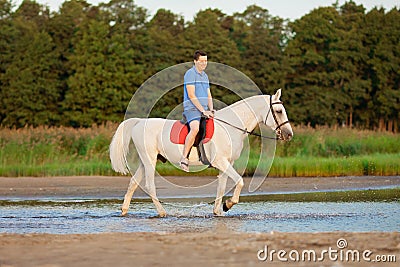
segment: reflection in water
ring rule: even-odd
[[[0,233],[60,233],[64,234],[77,233],[134,232],[202,232],[206,231],[267,232],[273,231],[294,232],[351,231],[400,231],[400,201],[391,199],[386,201],[332,202],[266,201],[252,201],[239,203],[223,217],[213,217],[212,212],[212,204],[203,203],[194,205],[182,200],[165,206],[168,214],[168,218],[158,218],[155,208],[151,202],[133,202],[127,217],[120,217],[120,200],[77,200],[42,202],[22,201],[0,202]]]

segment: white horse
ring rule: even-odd
[[[239,158],[243,147],[243,141],[252,130],[260,123],[264,123],[275,131],[279,139],[287,141],[292,138],[293,132],[284,107],[280,100],[281,90],[279,89],[275,95],[260,95],[247,98],[215,112],[215,127],[214,134],[210,142],[204,144],[204,149],[211,165],[219,170],[217,193],[213,213],[217,216],[221,216],[226,211],[239,202],[239,196],[244,183],[242,178],[233,167],[234,161]],[[122,216],[127,213],[133,194],[143,177],[145,178],[145,189],[155,205],[160,217],[166,217],[166,212],[157,197],[154,179],[156,162],[159,154],[174,164],[178,164],[182,156],[183,146],[171,142],[169,136],[174,120],[170,120],[155,118],[142,119],[138,118],[130,118],[120,124],[112,140],[110,147],[110,156],[112,167],[115,171],[125,174],[129,173],[127,158],[131,138],[139,155],[139,166],[131,180],[122,206]],[[233,196],[222,205],[222,198],[224,194],[228,177],[234,180],[235,186]],[[202,165],[196,152],[197,148],[193,147],[189,157],[189,166]]]

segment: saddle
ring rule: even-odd
[[[195,139],[193,146],[198,148],[199,158],[204,165],[211,165],[206,156],[204,149],[203,144],[209,142],[213,136],[214,130],[214,120],[211,118],[209,119],[202,117],[200,121],[199,131]],[[170,141],[175,144],[184,144],[186,137],[189,132],[189,125],[186,121],[185,116],[182,121],[176,121],[173,125],[170,134]]]
[[[198,134],[197,135],[193,146],[197,148],[202,140],[204,144],[205,143],[209,142],[213,135],[214,131],[214,123],[213,119],[207,119],[203,117],[202,117],[200,121],[200,125]],[[185,142],[186,137],[189,132],[190,128],[188,123],[184,120],[180,121],[176,121],[173,125],[170,134],[170,141],[175,144],[184,144]]]

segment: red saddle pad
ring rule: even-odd
[[[184,124],[183,125],[180,121],[176,121],[173,125],[170,134],[170,141],[175,144],[184,144],[185,142],[186,137],[189,131],[189,129],[188,125]],[[212,119],[208,119],[206,123],[206,132],[205,136],[204,141],[203,143],[207,143],[212,138],[214,131],[214,120]]]

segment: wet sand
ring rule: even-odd
[[[89,197],[98,198],[123,198],[129,183],[131,177],[111,176],[73,176],[71,177],[20,177],[16,178],[0,177],[0,199],[19,198],[45,198],[52,197],[61,198],[65,197],[72,198],[74,197],[79,198]],[[283,178],[272,178],[268,177],[254,193],[261,194],[302,192],[315,192],[335,190],[372,189],[386,188],[396,186],[400,186],[400,176],[348,176],[346,177],[305,177]],[[157,192],[160,196],[169,197],[184,194],[188,196],[196,196],[200,194],[215,198],[216,188],[216,177],[200,177],[196,176],[188,177],[172,176],[174,177],[168,177],[156,179]],[[241,194],[248,194],[248,188],[251,178],[244,178],[245,184]],[[140,188],[135,192],[134,197],[141,198],[148,197]],[[233,186],[232,182],[229,178],[227,189]],[[207,186],[207,191],[203,192],[201,191]]]
[[[337,232],[325,233],[239,233],[224,228],[213,231],[183,233],[120,233],[51,235],[53,234],[0,234],[0,266],[204,266],[251,266],[255,265],[286,266],[288,262],[280,261],[276,253],[265,261],[260,261],[256,255],[267,246],[269,253],[273,250],[285,250],[287,254],[282,256],[295,266],[398,266],[400,259],[400,232],[384,233],[379,231],[366,233]],[[53,177],[39,178],[26,177],[22,178],[0,178],[0,199],[26,198],[30,199],[74,197],[122,198],[129,182],[129,177]],[[332,177],[330,178],[268,178],[256,192],[260,194],[283,192],[299,192],[331,190],[364,189],[371,189],[400,186],[400,177]],[[215,177],[167,177],[169,182],[182,186],[197,187],[212,182]],[[316,250],[317,261],[323,254],[323,261],[314,262],[313,259],[295,262],[288,257],[291,250],[296,250],[301,254],[305,250]],[[360,261],[333,260],[341,251],[345,253],[349,250],[360,252]],[[158,189],[162,194],[173,197],[177,194],[159,184]],[[337,240],[344,237],[348,245],[343,249],[338,249]],[[321,254],[323,250],[331,249],[337,251],[332,260],[327,253]],[[392,260],[396,257],[396,263],[376,262],[378,256],[383,256],[378,259]],[[361,258],[365,249],[373,252],[365,259]],[[134,197],[145,197],[144,193],[138,190]],[[260,257],[265,257],[265,253],[261,252]],[[249,178],[246,178],[245,184],[249,183]]]
[[[400,259],[400,233],[345,233],[341,232],[327,233],[266,233],[254,234],[226,232],[222,230],[217,232],[194,233],[118,233],[87,235],[50,235],[46,234],[30,235],[0,234],[0,266],[131,266],[276,266],[285,266],[290,262],[294,266],[397,266]],[[304,250],[311,250],[315,251],[316,258],[301,260],[301,256],[298,261],[290,260],[289,255],[296,260],[296,253],[288,254],[294,249],[302,256]],[[259,250],[265,250],[266,245],[269,256],[272,250],[283,250],[287,253],[281,256],[286,262],[278,259],[277,253],[272,254],[273,258],[268,257],[265,261],[259,261],[257,253],[261,259],[265,258],[265,253]],[[340,261],[340,251],[346,256],[349,250],[353,251],[357,250],[361,259],[349,255],[347,262],[344,255]],[[371,262],[378,260],[377,256],[388,258],[394,256],[397,262]],[[338,240],[344,238],[349,246],[343,249],[339,249],[337,245]],[[367,252],[368,257],[363,258],[364,250],[371,250],[371,254]],[[323,250],[332,251],[331,255],[322,253]]]

